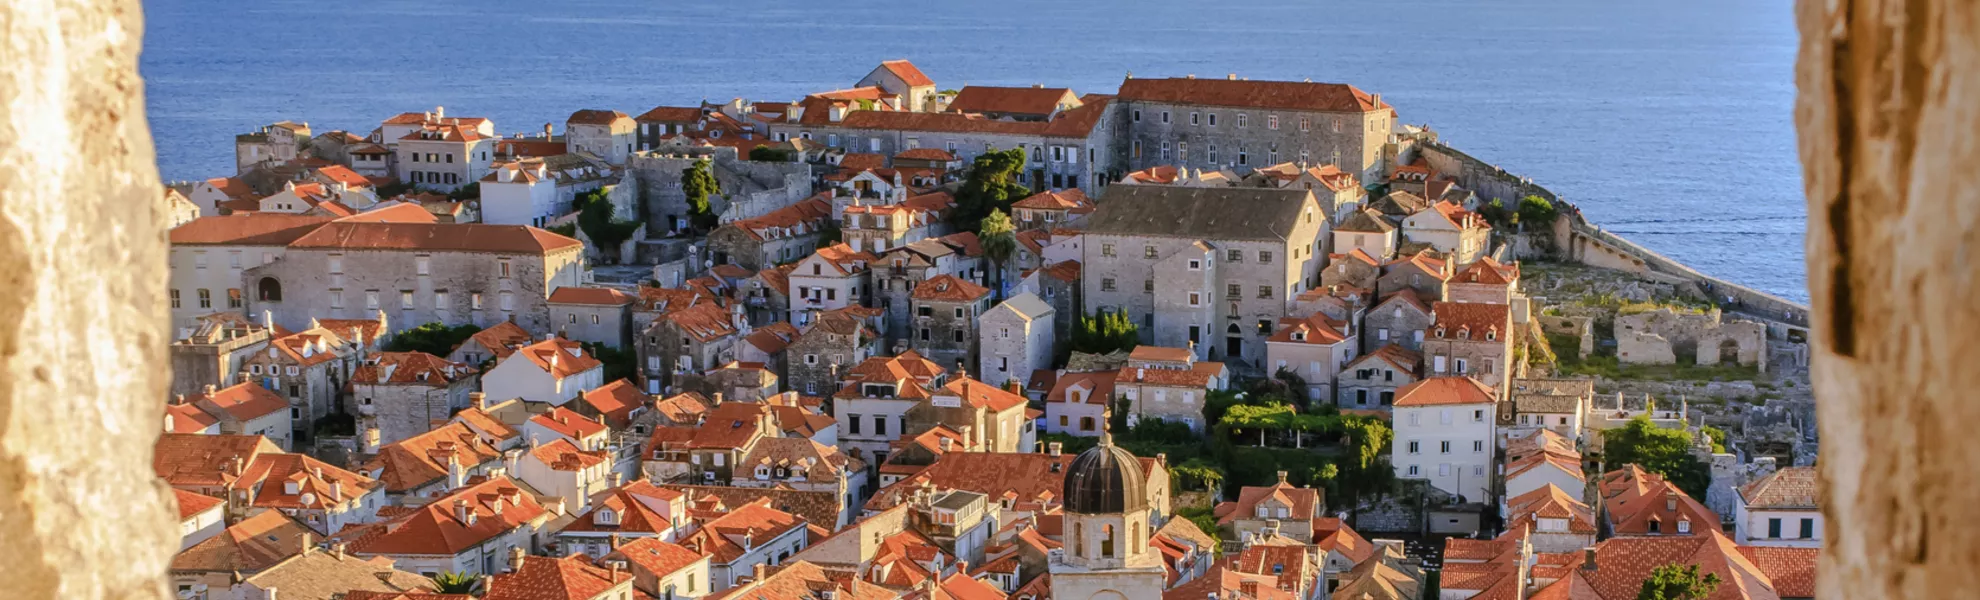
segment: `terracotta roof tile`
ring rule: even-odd
[[[332,220],[328,217],[295,214],[250,212],[219,216],[200,217],[170,230],[168,237],[172,245],[229,245],[252,246],[285,246],[308,235]]]
[[[430,387],[442,388],[473,375],[476,369],[464,363],[455,363],[427,353],[415,352],[382,352],[374,354],[352,373],[351,382],[355,385],[419,385]]]
[[[1394,405],[1398,407],[1470,404],[1490,404],[1496,402],[1495,393],[1491,388],[1468,376],[1433,377],[1406,385],[1397,391]]]
[[[552,408],[549,412],[533,416],[529,419],[530,423],[546,428],[562,436],[575,440],[582,440],[608,432],[606,425],[562,406]]]
[[[1739,490],[1741,497],[1750,509],[1790,509],[1813,510],[1819,508],[1817,497],[1817,475],[1814,467],[1786,467],[1746,485]]]
[[[521,565],[513,571],[492,576],[488,581],[482,600],[591,600],[620,585],[631,581],[634,575],[629,572],[615,572],[592,565],[580,555],[557,558],[538,556],[525,556]]]
[[[480,545],[495,537],[530,523],[547,512],[534,497],[509,477],[502,476],[460,489],[390,520],[371,525],[353,535],[349,544],[350,552],[368,555],[455,555]],[[463,520],[454,511],[463,501],[470,518]]]
[[[1432,312],[1435,318],[1429,337],[1483,341],[1497,340],[1509,342],[1508,334],[1511,330],[1511,315],[1509,306],[1502,304],[1439,302],[1432,304]]]
[[[1191,78],[1129,78],[1120,85],[1119,97],[1125,100],[1229,107],[1360,113],[1390,109],[1389,105],[1377,101],[1373,95],[1347,84],[1277,81],[1258,81],[1206,78]]]
[[[935,85],[933,81],[918,68],[908,60],[889,60],[881,62],[881,67],[893,74],[911,87],[922,87]]]
[[[445,479],[452,464],[458,464],[463,471],[501,460],[503,454],[464,423],[451,422],[436,429],[398,441],[380,448],[377,455],[360,468],[364,471],[377,474],[389,494],[401,494]]]
[[[577,240],[529,226],[505,225],[434,223],[384,223],[339,221],[324,225],[292,242],[290,248],[365,250],[414,250],[539,255],[562,250],[580,248],[583,244]]]
[[[176,572],[257,573],[301,552],[306,538],[315,534],[313,529],[279,511],[262,511],[227,527],[223,532],[182,551],[172,558],[170,568]]]
[[[1061,102],[1077,103],[1077,96],[1068,88],[977,86],[976,86],[965,85],[948,105],[948,110],[964,113],[1005,113],[1029,115],[1049,115],[1057,112]]]
[[[557,304],[574,304],[608,306],[625,306],[637,301],[637,296],[615,288],[578,286],[557,287],[548,297],[547,302]]]
[[[602,363],[585,351],[578,342],[555,338],[520,347],[513,355],[528,360],[541,370],[559,379],[567,378],[593,369],[602,367]]]

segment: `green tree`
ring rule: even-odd
[[[690,217],[694,226],[704,231],[713,228],[718,219],[712,208],[711,197],[722,193],[720,182],[712,172],[712,161],[703,158],[684,169],[682,175],[682,185],[690,210]]]
[[[839,222],[834,219],[824,219],[816,247],[819,248],[826,248],[837,244],[843,241],[843,233]]]
[[[1720,428],[1709,426],[1702,426],[1701,431],[1707,435],[1711,441],[1714,453],[1723,453],[1727,452],[1725,444],[1728,439],[1728,434]]]
[[[618,219],[606,189],[602,188],[578,194],[573,205],[578,211],[577,225],[598,249],[616,249],[639,229],[641,222]]]
[[[383,200],[398,196],[406,193],[414,191],[413,185],[394,178],[389,183],[374,187],[374,193],[378,199]]]
[[[748,160],[766,162],[791,162],[791,155],[788,151],[768,146],[758,146],[750,150],[748,156]]]
[[[995,210],[981,220],[978,235],[980,244],[985,256],[990,259],[994,266],[994,296],[997,301],[1001,301],[1004,287],[1004,272],[1007,260],[1014,254],[1017,247],[1014,229],[1008,214],[1002,210]]]
[[[449,199],[458,201],[476,199],[480,198],[479,182],[475,181],[459,187],[446,195]]]
[[[1697,565],[1667,564],[1654,568],[1649,578],[1644,580],[1636,596],[1637,600],[1703,600],[1713,593],[1721,582],[1720,578],[1715,574],[1705,574],[1701,576]]]
[[[1604,460],[1611,469],[1634,463],[1647,471],[1661,475],[1695,498],[1703,498],[1710,481],[1710,467],[1690,452],[1695,439],[1690,432],[1684,429],[1658,427],[1645,415],[1638,415],[1622,427],[1604,431]]]
[[[1477,212],[1491,224],[1496,227],[1505,227],[1511,223],[1512,214],[1505,205],[1502,199],[1495,199],[1480,207]]]
[[[1112,311],[1104,311],[1097,314],[1082,316],[1071,333],[1070,346],[1074,351],[1101,354],[1130,349],[1139,344],[1138,327],[1131,322],[1124,313]]]
[[[591,342],[585,342],[580,344],[586,352],[603,363],[603,380],[609,382],[625,379],[629,379],[636,376],[637,358],[634,350],[614,348]]]
[[[1536,195],[1529,195],[1521,200],[1518,209],[1519,222],[1530,224],[1535,227],[1546,227],[1551,225],[1558,216],[1558,209],[1546,199]]]
[[[1024,149],[1011,149],[1003,151],[986,152],[974,160],[956,194],[957,207],[951,211],[950,222],[959,229],[968,230],[971,226],[980,225],[983,219],[995,211],[1008,210],[1012,204],[1031,194],[1030,190],[1018,182],[1026,160]]]
[[[419,351],[441,357],[445,357],[457,346],[481,329],[472,325],[447,326],[437,322],[430,322],[396,334],[383,347],[384,351],[399,352]]]
[[[470,574],[450,571],[437,574],[432,577],[437,592],[445,594],[474,594],[480,592],[480,578]]]

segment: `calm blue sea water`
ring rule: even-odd
[[[1347,81],[1385,96],[1408,123],[1431,123],[1448,142],[1542,183],[1580,205],[1594,220],[1696,268],[1790,298],[1806,300],[1802,235],[1805,213],[1791,120],[1795,33],[1789,0],[1221,0],[1006,0],[997,2],[829,3],[810,1],[369,0],[353,3],[289,0],[145,0],[148,25],[142,65],[161,168],[169,180],[231,174],[231,135],[281,119],[307,120],[315,129],[367,132],[386,116],[444,105],[450,114],[489,116],[503,132],[535,130],[580,108],[612,108],[635,114],[653,106],[717,99],[795,100],[805,93],[850,85],[881,59],[909,57],[941,85],[1046,83],[1111,93],[1126,73]]]

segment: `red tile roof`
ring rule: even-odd
[[[1820,553],[1820,548],[1801,548],[1741,546],[1738,551],[1771,580],[1778,595],[1782,597],[1812,598],[1816,596],[1815,589],[1816,564]]]
[[[567,118],[567,124],[600,125],[610,125],[622,120],[631,120],[627,115],[616,110],[582,109],[576,111]]]
[[[914,300],[948,302],[971,302],[989,295],[989,289],[950,274],[942,274],[918,284],[911,295]]]
[[[1468,376],[1452,376],[1448,377],[1433,377],[1406,385],[1397,391],[1394,406],[1401,407],[1470,404],[1490,404],[1496,402],[1495,393],[1491,388]]]
[[[1742,487],[1739,492],[1749,509],[1783,509],[1814,510],[1819,508],[1817,490],[1817,474],[1814,467],[1786,467]]]
[[[893,74],[909,86],[915,87],[934,86],[934,82],[917,67],[907,60],[889,60],[881,63],[881,67]]]
[[[1119,98],[1134,101],[1249,108],[1358,113],[1391,109],[1388,104],[1379,102],[1370,94],[1348,84],[1220,79],[1197,79],[1192,77],[1159,79],[1127,78],[1119,88]]]
[[[1720,517],[1663,477],[1646,471],[1633,464],[1604,475],[1601,485],[1605,514],[1612,530],[1618,535],[1645,535],[1651,533],[1653,522],[1659,535],[1694,536],[1719,530]],[[1682,522],[1689,522],[1690,531],[1683,533],[1678,525]]]
[[[488,581],[482,600],[591,600],[622,584],[628,584],[634,576],[629,572],[615,572],[592,565],[580,555],[557,558],[538,556],[525,556],[520,566],[511,572],[494,575]]]
[[[350,250],[413,250],[540,255],[556,251],[581,248],[582,244],[578,240],[528,226],[510,225],[421,223],[383,223],[338,221],[324,225],[290,244],[291,248],[339,249]]]
[[[465,472],[481,465],[500,461],[502,453],[485,441],[464,423],[451,422],[436,429],[381,447],[377,455],[360,468],[364,471],[377,474],[389,494],[401,494],[441,480],[448,476],[451,465],[456,464]]]
[[[518,348],[528,345],[535,338],[512,321],[504,321],[472,334],[469,339],[475,341],[497,359],[505,359]]]
[[[1510,265],[1503,264],[1486,255],[1454,276],[1449,282],[1454,283],[1466,283],[1500,285],[1508,285],[1519,279],[1519,267],[1517,263]]]
[[[1028,401],[1025,397],[969,377],[963,376],[952,380],[939,391],[936,395],[959,397],[964,405],[974,408],[986,408],[993,413],[999,412],[1026,405]]]
[[[602,558],[609,560],[625,560],[642,569],[659,577],[663,577],[689,567],[705,557],[701,554],[690,550],[677,544],[665,541],[657,537],[640,537],[622,545]]]
[[[351,382],[355,385],[389,384],[396,385],[420,385],[428,387],[442,388],[474,374],[475,369],[464,363],[455,363],[427,353],[415,352],[381,352],[374,354],[352,373]]]
[[[870,510],[883,510],[904,501],[905,495],[925,482],[939,489],[959,489],[987,495],[994,500],[1009,496],[1020,502],[1037,502],[1049,505],[1058,505],[1064,497],[1064,469],[1076,456],[1069,454],[1025,453],[951,452],[940,456],[935,462],[915,475],[901,480],[875,493],[865,507]],[[1163,468],[1155,458],[1140,457],[1144,473],[1154,477],[1157,469]]]
[[[163,433],[154,446],[153,466],[156,473],[170,485],[177,487],[206,487],[230,485],[242,475],[234,467],[239,466],[244,472],[246,464],[261,454],[280,453],[281,449],[260,435],[216,435]]]
[[[583,440],[593,436],[600,435],[608,431],[607,426],[595,420],[583,416],[567,408],[559,406],[546,413],[536,415],[528,419],[530,423],[546,428],[560,435],[576,440]]]
[[[532,494],[526,493],[520,485],[503,475],[459,490],[389,520],[368,526],[351,537],[350,552],[366,555],[409,555],[450,556],[475,548],[491,539],[529,523],[547,512]],[[470,518],[463,520],[455,513],[458,502],[465,502]]]
[[[371,187],[370,181],[349,168],[342,165],[330,165],[315,169],[319,175],[332,181],[356,188]]]
[[[606,451],[585,451],[567,439],[560,438],[540,445],[530,450],[530,455],[537,461],[553,470],[562,471],[579,471],[600,465],[610,459]]]
[[[631,304],[637,300],[636,296],[615,288],[578,286],[557,287],[548,297],[548,303],[608,306],[622,306]]]
[[[570,377],[603,366],[601,362],[583,350],[578,342],[558,338],[554,338],[525,346],[516,350],[514,355],[528,360],[541,370],[559,379]]]
[[[173,492],[180,520],[186,520],[212,509],[219,507],[225,503],[223,499],[174,488]]]
[[[1540,518],[1567,520],[1569,533],[1593,535],[1597,533],[1593,510],[1573,495],[1550,483],[1542,487],[1505,501],[1509,517],[1507,531],[1518,531],[1527,525],[1533,525],[1532,520]]]
[[[258,385],[247,383],[241,383],[216,391],[210,396],[204,393],[188,396],[187,401],[196,404],[203,400],[208,401],[217,408],[241,422],[245,422],[287,410],[289,406],[289,401],[272,391]]]
[[[629,380],[621,379],[584,393],[579,399],[593,411],[606,417],[607,423],[615,427],[622,428],[629,426],[631,421],[631,411],[648,403],[652,399]]]
[[[1296,521],[1310,521],[1318,516],[1318,511],[1324,508],[1319,490],[1292,486],[1283,480],[1272,486],[1243,486],[1237,500],[1227,509],[1219,507],[1219,524],[1229,524],[1235,520],[1267,518]],[[1288,517],[1278,517],[1276,511],[1267,517],[1256,516],[1257,506],[1269,500],[1288,508]]]
[[[169,568],[176,572],[196,572],[253,574],[273,566],[303,551],[305,541],[316,534],[313,529],[280,511],[270,510],[259,512],[227,527],[223,532],[182,551],[172,558]]]
[[[1430,336],[1435,338],[1466,339],[1481,341],[1495,340],[1510,343],[1511,319],[1510,306],[1502,304],[1437,302],[1431,306],[1435,319]]]
[[[943,149],[932,148],[918,148],[906,150],[895,154],[894,158],[898,160],[902,159],[926,161],[950,162],[958,160],[955,155]]]
[[[167,420],[166,431],[173,433],[198,434],[218,424],[219,420],[193,404],[187,403],[168,403],[164,410]]]
[[[1065,403],[1075,389],[1082,389],[1085,393],[1079,396],[1084,404],[1102,404],[1114,397],[1114,383],[1118,371],[1099,371],[1101,372],[1068,373],[1058,376],[1046,398],[1046,403]]]
[[[634,118],[638,122],[696,123],[701,120],[703,113],[699,107],[679,107],[657,106]]]
[[[1030,115],[1048,115],[1057,111],[1061,102],[1070,99],[1076,103],[1078,97],[1068,88],[976,86],[965,85],[948,105],[948,110],[964,113],[1006,113]]]
[[[730,507],[728,511],[707,522],[678,543],[691,550],[711,556],[711,563],[725,565],[733,563],[748,550],[741,545],[746,535],[755,543],[767,541],[796,529],[804,528],[806,521],[802,517],[770,507],[771,500],[764,499]]]
[[[308,216],[295,214],[250,212],[219,216],[200,217],[170,230],[168,237],[171,245],[230,245],[253,246],[286,246],[306,236],[331,221],[330,217]]]

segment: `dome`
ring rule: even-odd
[[[1103,435],[1101,443],[1076,457],[1066,471],[1064,486],[1064,508],[1067,512],[1087,514],[1109,514],[1147,511],[1148,507],[1146,479],[1139,458],[1125,449],[1111,444],[1111,435]]]

